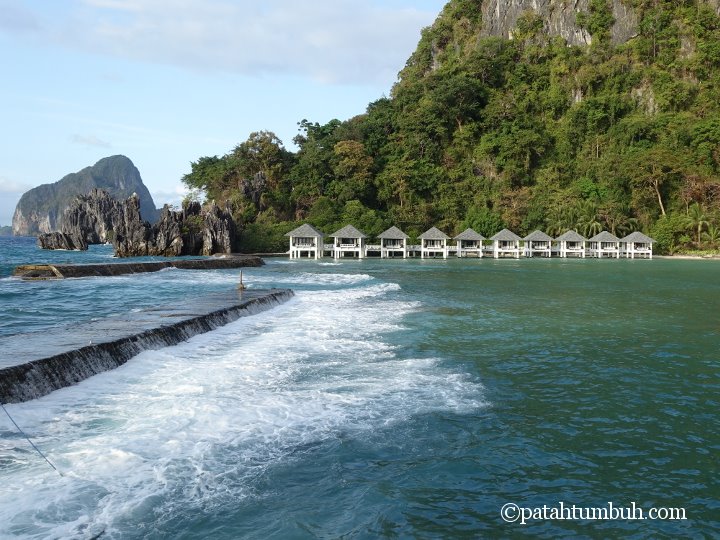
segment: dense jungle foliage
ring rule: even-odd
[[[519,20],[512,40],[480,37],[481,17],[479,0],[451,0],[432,26],[424,30],[417,49],[401,72],[390,96],[369,104],[366,113],[345,121],[333,120],[324,125],[303,120],[294,141],[298,152],[289,152],[272,132],[256,132],[223,157],[200,157],[183,180],[186,185],[218,201],[230,201],[243,231],[240,249],[247,252],[287,250],[285,232],[306,221],[329,233],[350,222],[372,237],[394,224],[414,237],[434,224],[450,235],[471,227],[488,237],[505,226],[522,235],[539,228],[555,236],[572,227],[588,237],[604,229],[620,236],[639,229],[655,237],[661,252],[720,248],[720,18],[712,7],[701,1],[629,0],[640,17],[639,35],[624,45],[611,45],[609,34],[613,21],[609,0],[590,0],[588,12],[578,15],[578,23],[593,35],[592,46],[570,48],[561,38],[545,35],[540,17],[528,11]]]

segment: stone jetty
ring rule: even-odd
[[[258,267],[264,264],[262,258],[255,256],[231,255],[195,259],[176,259],[148,262],[132,262],[97,264],[36,264],[22,265],[15,268],[13,275],[26,280],[38,280],[89,277],[105,277],[139,273],[154,272],[169,268],[196,270],[229,269],[248,267]]]
[[[294,293],[288,289],[231,291],[195,299],[181,305],[148,309],[75,325],[52,328],[41,332],[18,334],[0,338],[0,348],[4,351],[0,363],[0,403],[16,403],[39,398],[55,390],[75,384],[94,375],[117,368],[144,350],[161,348],[177,344],[195,335],[208,332],[243,317],[272,308],[290,299]]]

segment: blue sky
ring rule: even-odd
[[[301,119],[324,123],[333,118],[346,119],[363,112],[368,103],[388,94],[397,74],[416,45],[422,28],[432,23],[446,0],[315,0],[308,2],[285,0],[36,0],[0,0],[0,120],[0,225],[10,224],[15,205],[23,192],[39,184],[52,182],[110,155],[124,154],[135,162],[158,207],[167,202],[177,204],[182,196],[181,176],[190,170],[190,162],[203,155],[223,155],[253,132],[265,129],[275,132],[289,149]]]

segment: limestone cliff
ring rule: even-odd
[[[528,11],[534,12],[541,17],[546,32],[550,35],[561,36],[571,45],[586,45],[591,43],[592,38],[589,32],[578,24],[576,18],[578,13],[587,13],[589,9],[589,0],[485,0],[482,4],[482,36],[512,37],[519,18]],[[612,42],[616,44],[624,43],[638,34],[638,18],[634,11],[620,0],[612,0],[612,10],[614,22],[610,32]]]
[[[199,203],[192,203],[180,211],[171,210],[167,205],[162,209],[159,221],[153,225],[140,221],[137,198],[130,198],[124,207],[125,211],[121,225],[116,229],[113,243],[117,257],[128,257],[150,255],[161,256],[210,255],[220,253],[232,253],[235,241],[236,227],[228,209],[221,209],[213,202],[203,208]]]
[[[62,231],[64,212],[73,202],[77,196],[85,195],[95,188],[103,189],[113,198],[121,200],[129,196],[133,193],[137,193],[140,199],[143,218],[156,222],[158,212],[147,188],[144,184],[139,172],[129,158],[119,155],[102,159],[93,166],[68,175],[55,183],[41,185],[26,192],[21,198],[14,213],[12,225],[14,235],[33,235],[55,231]]]
[[[105,190],[94,189],[85,195],[79,195],[65,211],[61,220],[61,230],[39,235],[37,244],[44,249],[70,249],[85,250],[89,244],[98,244],[112,241],[114,230],[118,228],[123,215],[123,204],[110,196]]]
[[[180,211],[173,211],[167,205],[162,209],[160,219],[154,226],[141,218],[139,197],[135,193],[124,201],[116,200],[103,190],[93,189],[90,193],[78,197],[63,215],[61,232],[44,233],[38,237],[38,244],[45,249],[68,249],[86,250],[89,244],[112,242],[117,257],[126,257],[152,255],[157,256],[205,255],[232,252],[235,239],[235,225],[229,211],[220,209],[214,202],[203,208],[199,203],[192,203]]]

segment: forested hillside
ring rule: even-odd
[[[587,10],[575,14],[576,24],[592,39],[589,45],[569,46],[563,38],[548,32],[544,14],[527,9],[517,20],[510,39],[483,35],[481,0],[450,0],[432,27],[424,30],[417,48],[401,72],[390,96],[370,104],[363,115],[322,125],[305,120],[299,123],[298,152],[289,152],[272,132],[254,133],[225,156],[199,158],[182,181],[217,201],[230,200],[243,231],[240,249],[245,251],[286,250],[283,234],[301,222],[309,222],[329,233],[350,222],[371,236],[394,224],[414,236],[435,224],[449,234],[469,226],[488,237],[505,226],[522,235],[537,228],[556,235],[571,227],[588,236],[605,229],[619,235],[641,229],[657,239],[661,250],[718,249],[720,241],[720,19],[713,1],[623,0],[622,5],[632,10],[638,20],[636,36],[621,44],[612,39],[613,13],[611,0],[587,0]]]

